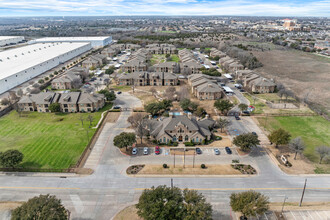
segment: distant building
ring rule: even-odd
[[[42,92],[38,94],[33,94],[27,95],[22,97],[18,103],[18,106],[21,111],[29,111],[46,112],[50,112],[49,106],[54,103],[59,103],[61,112],[71,113],[78,112],[90,112],[97,111],[102,108],[105,104],[105,96],[102,94],[93,94],[77,92],[62,93],[46,92]]]
[[[51,83],[52,90],[53,89],[64,89],[62,90],[69,89],[73,89],[76,82],[81,83],[82,81],[80,77],[76,75],[72,72],[69,72],[64,75],[58,78],[54,79]]]
[[[22,36],[0,36],[0,47],[8,45],[16,44],[20,42],[24,41],[25,38]]]
[[[7,50],[0,52],[0,94],[5,92],[37,76],[85,52],[91,49],[91,43],[47,43],[41,44],[34,44],[13,49]]]
[[[194,96],[200,100],[215,100],[220,99],[224,96],[224,92],[222,88],[218,85],[217,81],[214,77],[202,74],[195,74],[188,76],[188,83],[191,87],[192,92]]]
[[[90,43],[92,47],[102,47],[112,43],[112,38],[111,36],[95,37],[89,37],[85,36],[87,37],[48,37],[32,40],[28,42],[29,44],[42,43],[51,43],[66,42],[70,43],[85,42]]]
[[[156,72],[133,72],[135,73],[126,74],[122,74],[122,75],[118,77],[117,84],[120,85],[125,85],[144,86],[168,86],[172,85],[173,86],[178,84],[179,80],[177,75],[172,73]]]

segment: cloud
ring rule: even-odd
[[[230,15],[253,16],[330,16],[330,0],[312,1],[308,0],[294,1],[289,2],[285,1],[251,0],[253,1],[239,0],[223,0],[219,1],[213,0],[14,0],[0,0],[0,15],[7,16],[42,15],[133,15]]]

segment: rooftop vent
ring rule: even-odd
[[[45,101],[51,102],[50,101],[52,97],[52,95],[48,95],[48,96],[44,98],[44,102]]]
[[[68,95],[64,97],[63,100],[67,102],[70,101],[71,97],[72,96]]]

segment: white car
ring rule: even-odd
[[[136,147],[132,149],[132,155],[137,155],[138,151],[138,149]]]
[[[148,147],[144,147],[143,152],[144,155],[148,155],[149,154],[149,150]]]

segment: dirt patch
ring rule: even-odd
[[[272,78],[279,82],[283,83],[288,88],[292,89],[299,98],[304,98],[309,92],[308,98],[309,100],[325,107],[330,112],[330,89],[329,85],[330,77],[329,73],[330,65],[330,59],[321,57],[316,55],[294,50],[272,50],[270,51],[254,51],[253,54],[263,63],[263,67],[256,69],[257,72],[266,77]]]
[[[145,165],[145,167],[137,174],[140,175],[193,175],[238,175],[242,174],[239,171],[232,168],[231,165],[207,165],[206,163],[206,168],[202,169],[200,164],[196,164],[194,169],[191,165],[185,167],[184,169],[182,165],[178,165],[174,168],[173,166],[168,166],[170,167],[164,169],[162,165]]]
[[[122,112],[109,112],[107,116],[106,121],[108,123],[115,123],[118,119],[121,113]]]
[[[120,211],[113,219],[114,220],[144,220],[137,215],[137,210],[135,206],[136,205],[131,205],[133,206],[129,206]]]
[[[315,168],[313,164],[306,158],[302,155],[297,155],[297,159],[295,161],[294,158],[294,153],[290,152],[287,147],[279,146],[278,148],[272,147],[268,147],[268,151],[273,155],[274,160],[277,160],[276,157],[277,156],[285,155],[288,160],[292,165],[291,167],[288,167],[284,165],[277,161],[278,166],[286,173],[291,174],[315,174],[314,170]]]
[[[174,155],[194,155],[196,151],[195,149],[187,149],[186,147],[186,150],[184,148],[180,148],[174,149],[176,148],[171,148],[170,150],[170,154],[172,155],[176,154]],[[185,152],[183,151],[185,150]]]
[[[0,202],[0,211],[11,210],[12,210],[23,204],[23,202]]]
[[[247,151],[243,151],[239,148],[237,148],[237,151],[240,156],[244,156],[249,154],[251,151],[252,150]]]
[[[214,147],[219,148],[230,147],[232,146],[232,142],[230,138],[228,137],[222,137],[222,140],[216,140],[211,143],[207,145],[202,145],[199,147]],[[220,136],[219,134],[218,136]]]
[[[299,207],[299,203],[297,202],[286,202],[285,205],[285,210],[330,210],[330,202],[303,202],[301,207]],[[270,203],[270,210],[279,211],[282,209],[283,202],[275,202],[274,203]]]

